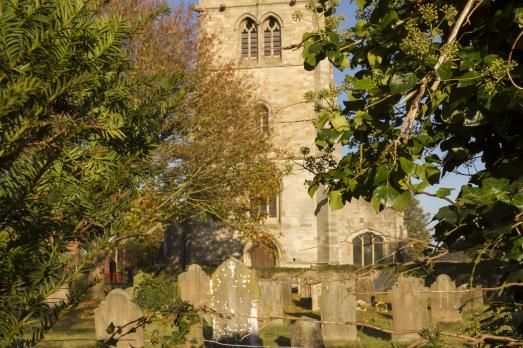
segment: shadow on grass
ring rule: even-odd
[[[312,299],[310,298],[304,298],[297,300],[293,300],[295,306],[300,307],[311,310],[312,308]]]
[[[278,344],[278,346],[284,346],[288,347],[291,346],[291,341],[289,337],[279,336],[275,341],[276,344]]]
[[[319,320],[321,319],[320,315],[315,313],[309,312],[299,312],[289,311],[285,311],[285,314],[294,317],[305,317],[317,320]]]
[[[368,327],[360,326],[358,324],[357,329],[358,331],[368,336],[384,340],[389,341],[392,339],[391,334],[386,333],[382,331],[374,329]]]

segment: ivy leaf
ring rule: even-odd
[[[411,201],[412,197],[411,192],[409,191],[405,191],[401,194],[397,195],[397,196],[394,200],[393,206],[394,210],[398,211],[399,212],[403,212],[409,205]]]
[[[437,197],[442,198],[446,197],[450,195],[452,190],[455,190],[451,188],[442,188],[444,187],[437,189],[436,195]]]
[[[403,157],[401,157],[400,160],[400,165],[402,169],[406,174],[410,176],[414,174],[416,166],[415,165],[413,162]]]
[[[336,191],[331,191],[329,194],[329,205],[330,207],[333,211],[338,210],[344,207],[344,205],[341,193],[339,190],[334,190]]]
[[[391,79],[389,83],[390,92],[392,95],[401,94],[406,92],[410,90],[417,84],[418,80],[417,76],[413,73],[408,73],[406,74],[394,74]]]
[[[355,90],[361,90],[370,91],[376,88],[375,84],[374,83],[371,79],[365,78],[363,79],[354,79],[352,82],[354,91]]]
[[[106,331],[109,335],[110,334],[114,333],[115,329],[115,325],[112,322],[107,326]]]
[[[441,65],[437,71],[437,75],[440,80],[447,80],[451,78],[452,78],[452,63],[447,61],[442,64]]]
[[[399,194],[398,191],[388,184],[385,184],[378,187],[374,190],[373,197],[374,198],[378,200],[380,204],[386,207],[392,207],[396,198]]]
[[[338,112],[336,112],[331,116],[330,121],[331,125],[338,131],[343,131],[348,129],[348,122],[345,116],[342,115]]]
[[[311,198],[314,197],[314,196],[317,191],[319,187],[319,184],[314,184],[310,186],[309,185],[308,192],[308,193]]]

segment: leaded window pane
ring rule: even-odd
[[[361,239],[358,237],[353,240],[353,261],[354,265],[361,266],[362,266],[362,246]]]

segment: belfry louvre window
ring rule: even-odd
[[[273,17],[269,17],[264,23],[263,27],[264,33],[264,57],[281,57],[281,26],[279,22]]]
[[[381,237],[372,233],[368,232],[353,239],[352,243],[353,247],[353,264],[362,267],[382,262],[383,256],[383,245],[384,239]]]
[[[248,18],[243,21],[242,26],[242,36],[241,40],[242,50],[242,58],[252,58],[254,59],[258,57],[258,39],[257,26],[254,20]]]

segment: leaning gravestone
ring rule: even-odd
[[[208,275],[202,270],[200,266],[196,264],[191,264],[188,268],[186,272],[182,273],[178,276],[178,284],[180,297],[182,301],[185,301],[190,303],[197,308],[206,306],[209,298],[209,285],[210,279]]]
[[[442,274],[437,277],[435,282],[431,286],[430,300],[431,306],[431,314],[433,322],[457,322],[462,319],[459,310],[461,303],[461,293],[457,292],[456,285],[448,275]]]
[[[409,341],[419,339],[419,332],[423,329],[429,327],[428,304],[428,289],[424,286],[423,279],[411,277],[400,277],[392,289],[391,297],[393,320],[393,330],[398,332],[392,335],[392,341]]]
[[[283,311],[285,296],[285,289],[286,284],[278,281],[263,279],[259,279],[258,282],[261,297],[260,304],[259,317],[266,318],[273,317],[274,319],[270,323],[283,324],[284,320],[283,318],[284,314],[284,309]]]
[[[345,280],[341,281],[327,281],[322,284],[320,303],[321,322],[338,322],[336,323],[322,323],[322,336],[325,341],[337,341],[341,340],[348,341],[353,341],[357,339],[357,333],[356,326],[352,324],[342,324],[349,322],[356,323],[356,298],[354,294],[354,280]]]
[[[112,337],[118,340],[117,347],[144,347],[144,333],[143,326],[139,325],[139,319],[143,317],[143,313],[140,307],[133,302],[129,294],[125,291],[121,289],[113,289],[107,296],[105,300],[101,302],[99,306],[94,310],[96,336],[98,340],[106,340]],[[113,333],[121,327],[121,332],[114,335],[108,332],[110,327],[113,327]]]
[[[259,345],[258,330],[258,316],[260,296],[260,290],[254,273],[241,262],[236,259],[231,257],[219,266],[212,276],[210,283],[210,296],[209,305],[215,313],[212,318],[213,336],[214,339],[223,343]]]
[[[324,346],[321,332],[320,323],[316,321],[309,318],[302,317],[298,320],[294,321],[290,326],[290,338],[292,347],[311,348],[323,348]]]

